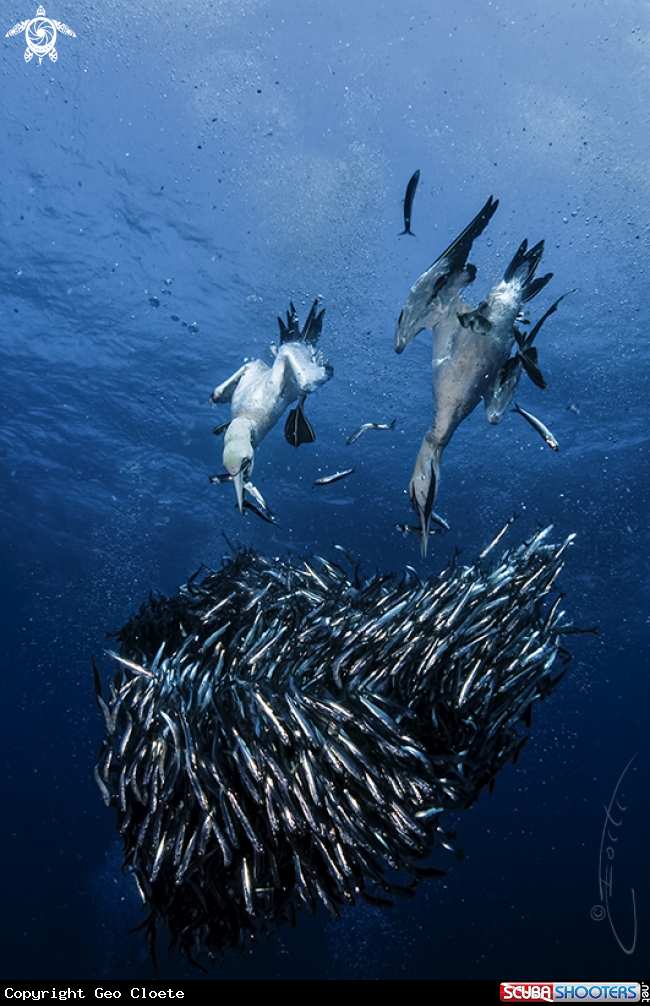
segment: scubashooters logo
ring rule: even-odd
[[[36,54],[40,65],[44,56],[48,54],[53,63],[59,58],[55,46],[57,32],[74,37],[77,35],[66,25],[46,17],[44,8],[39,5],[35,17],[19,23],[7,32],[5,37],[17,35],[24,31],[27,47],[24,54],[25,61],[29,63]]]
[[[521,982],[517,983],[500,983],[500,1001],[505,1002],[562,1002],[575,1004],[577,1002],[615,1001],[639,1002],[641,998],[640,983],[559,983],[555,982],[541,983]]]

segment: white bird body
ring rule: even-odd
[[[466,262],[473,241],[487,225],[498,204],[490,199],[472,222],[450,247],[413,285],[398,321],[395,348],[400,354],[421,330],[431,329],[433,337],[432,352],[434,419],[421,444],[409,486],[409,495],[420,522],[422,550],[426,555],[429,526],[440,476],[440,459],[459,424],[484,400],[488,422],[498,424],[512,402],[523,365],[532,368],[533,362],[510,356],[518,334],[514,325],[524,303],[533,298],[552,276],[533,278],[543,251],[543,241],[528,251],[526,241],[522,242],[503,278],[476,308],[462,299],[461,292],[475,278],[476,268]]]
[[[287,316],[287,326],[279,318],[282,341],[271,366],[258,359],[248,362],[212,392],[211,399],[212,405],[231,401],[231,421],[225,433],[223,453],[223,465],[235,481],[239,506],[243,513],[243,487],[252,470],[255,450],[271,429],[278,421],[289,405],[314,391],[333,376],[332,368],[324,360],[316,343],[321,330],[324,311],[317,314],[315,301],[301,334],[293,306]]]

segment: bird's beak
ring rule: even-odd
[[[412,498],[412,505],[417,517],[420,529],[420,538],[421,554],[422,558],[426,558],[427,556],[431,519],[431,511],[427,509],[427,506],[422,507],[416,498]]]
[[[235,488],[237,500],[237,505],[242,515],[244,514],[244,485],[245,471],[243,467],[233,476],[233,480]]]
[[[251,466],[251,458],[243,458],[239,471],[233,476],[233,481],[235,488],[237,500],[237,505],[242,515],[244,515],[244,495],[246,478]]]
[[[427,455],[426,438],[416,463],[416,468],[410,484],[409,491],[412,506],[417,516],[420,527],[421,553],[424,559],[427,555],[428,543],[433,507],[436,495],[438,481],[437,474],[437,466],[433,459]],[[424,453],[424,457],[420,456]]]

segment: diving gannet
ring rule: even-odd
[[[459,424],[484,400],[487,420],[492,424],[499,423],[511,404],[523,368],[538,386],[545,386],[537,361],[537,353],[532,343],[549,311],[527,337],[514,326],[523,305],[534,297],[551,279],[552,274],[534,279],[545,246],[541,241],[529,250],[527,240],[522,242],[505,272],[503,279],[476,308],[462,300],[461,291],[476,278],[476,266],[466,263],[473,241],[481,234],[499,204],[490,197],[480,212],[455,241],[413,285],[398,320],[395,345],[396,352],[401,353],[422,329],[431,329],[433,334],[433,376],[434,420],[423,440],[409,485],[409,495],[420,524],[422,554],[426,555],[429,530],[440,474],[440,456]],[[510,357],[516,341],[518,347],[515,356]]]
[[[298,410],[303,420],[302,405],[304,397],[328,381],[333,375],[333,368],[325,360],[317,344],[321,332],[324,310],[318,311],[315,300],[301,332],[294,305],[290,304],[286,323],[279,317],[280,337],[280,348],[271,347],[276,359],[271,367],[259,359],[247,362],[227,380],[214,389],[210,397],[211,405],[231,401],[231,419],[224,436],[223,464],[235,485],[238,506],[243,515],[245,506],[244,495],[253,467],[255,449],[279,419],[287,407],[297,399],[302,399]],[[289,443],[296,447],[315,438],[307,420],[293,424],[290,433],[285,427],[285,435]]]

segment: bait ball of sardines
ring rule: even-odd
[[[200,571],[172,597],[152,596],[115,636],[117,670],[106,699],[95,667],[96,689],[106,728],[94,776],[107,805],[115,808],[124,851],[124,869],[133,876],[148,913],[142,925],[154,955],[158,928],[167,929],[173,946],[194,964],[221,959],[229,947],[244,950],[286,923],[295,924],[300,909],[315,913],[320,903],[334,916],[357,902],[390,907],[395,897],[412,897],[422,878],[445,875],[428,861],[438,845],[462,856],[440,816],[469,806],[525,744],[533,703],[551,694],[565,671],[552,669],[562,639],[558,597],[551,596],[566,546],[545,544],[548,528],[506,554],[495,567],[450,565],[434,579],[420,580],[414,572],[363,577],[325,559],[268,559],[252,551],[237,550],[218,572]]]

